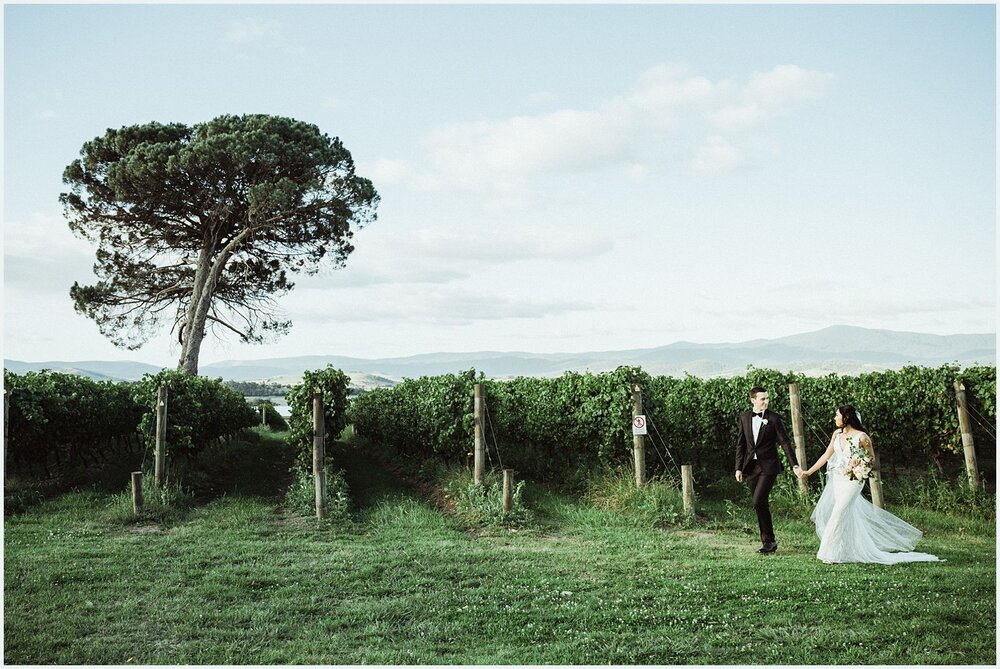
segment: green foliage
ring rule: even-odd
[[[313,394],[321,391],[323,399],[325,434],[328,441],[335,439],[342,433],[347,424],[347,404],[349,377],[343,372],[328,365],[326,369],[304,372],[302,383],[292,388],[286,396],[291,410],[289,422],[291,432],[290,441],[298,449],[297,465],[304,469],[310,469],[312,461],[313,435]]]
[[[996,440],[987,427],[996,423],[996,367],[975,367],[963,370],[952,364],[938,368],[906,367],[900,370],[848,376],[807,377],[796,373],[750,368],[745,376],[715,379],[651,377],[639,368],[626,367],[600,374],[570,372],[556,378],[518,378],[507,381],[486,381],[472,370],[458,374],[407,380],[392,388],[380,388],[354,398],[349,415],[357,433],[376,445],[421,459],[438,456],[463,465],[473,442],[473,383],[483,382],[486,400],[486,440],[493,457],[497,446],[504,466],[514,467],[527,476],[563,482],[582,482],[597,466],[624,467],[631,462],[631,384],[638,383],[642,389],[643,409],[650,425],[646,460],[650,475],[677,474],[675,464],[693,464],[696,477],[708,484],[732,477],[739,414],[749,408],[748,389],[757,384],[770,389],[771,409],[783,416],[791,432],[789,383],[799,383],[806,429],[807,461],[814,462],[827,447],[837,406],[850,403],[858,407],[880,455],[883,468],[923,466],[930,460],[941,466],[956,461],[961,445],[953,386],[956,377],[965,380],[971,410],[983,418],[975,426],[979,453],[991,456]],[[993,457],[984,457],[979,464],[989,466]]]
[[[455,460],[469,450],[473,428],[473,388],[476,374],[471,370],[463,373],[405,380],[393,388],[377,388],[357,396],[350,402],[349,419],[356,432],[375,443],[393,446],[401,453],[413,453],[423,456],[438,455]]]
[[[133,397],[146,411],[140,423],[140,431],[151,445],[155,445],[156,415],[158,388],[167,388],[167,432],[166,439],[168,455],[188,457],[204,449],[211,443],[224,437],[229,437],[258,424],[259,417],[248,404],[242,394],[226,386],[221,380],[189,375],[177,370],[164,370],[156,374],[146,374],[141,381],[133,386]]]
[[[296,467],[294,481],[288,489],[286,496],[286,503],[292,511],[305,516],[315,516],[316,506],[315,482],[311,471]],[[348,514],[350,495],[349,488],[342,471],[331,471],[328,464],[325,469],[327,493],[327,519],[332,521],[345,519]]]
[[[60,452],[68,452],[70,462],[92,459],[111,449],[114,441],[129,438],[136,434],[144,409],[132,399],[130,385],[103,381],[98,382],[79,375],[45,371],[19,375],[4,369],[5,392],[9,393],[7,455],[15,464],[45,465],[52,454],[59,458]]]
[[[4,515],[21,513],[33,505],[40,503],[44,498],[43,494],[32,487],[14,484],[13,486],[10,480],[4,482]]]

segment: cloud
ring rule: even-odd
[[[372,161],[359,161],[357,166],[358,172],[373,180],[378,186],[389,185],[403,185],[419,191],[435,191],[443,189],[444,185],[440,178],[419,167],[412,162],[396,159],[379,159]]]
[[[33,294],[50,291],[66,294],[74,280],[85,284],[93,280],[92,266],[95,260],[95,246],[74,236],[63,219],[48,214],[36,212],[25,219],[12,219],[4,222],[4,284],[7,291],[29,291]]]
[[[713,136],[703,145],[696,149],[690,163],[691,169],[698,174],[711,175],[730,173],[742,166],[743,161],[737,148],[720,136]]]
[[[529,203],[532,185],[539,177],[600,170],[618,166],[619,173],[634,177],[647,175],[649,160],[667,160],[676,153],[663,150],[665,140],[692,142],[699,145],[690,161],[692,169],[703,174],[725,174],[743,165],[747,159],[739,154],[733,142],[720,134],[720,130],[730,134],[762,126],[773,119],[792,113],[802,103],[828,95],[834,75],[782,64],[769,71],[755,73],[742,83],[729,79],[713,81],[683,65],[661,64],[641,72],[628,92],[599,101],[589,108],[567,108],[541,113],[523,114],[501,119],[451,123],[432,130],[424,140],[425,154],[421,164],[390,160],[376,161],[376,168],[391,181],[420,190],[463,189],[487,194],[492,205],[515,206]]]
[[[570,262],[598,257],[613,250],[616,239],[607,233],[548,227],[537,229],[518,228],[494,229],[472,233],[432,229],[386,233],[372,229],[364,231],[356,241],[357,249],[348,260],[345,268],[321,274],[317,279],[302,279],[301,285],[310,285],[322,281],[328,288],[354,288],[387,284],[446,284],[471,278],[475,272],[484,268],[529,261]]]
[[[548,91],[538,91],[528,96],[528,104],[535,106],[545,106],[554,103],[558,98],[556,95]]]
[[[771,119],[790,114],[797,104],[827,96],[835,79],[832,74],[807,70],[793,65],[780,65],[768,72],[754,74],[747,84],[738,89],[733,96],[733,100],[710,113],[710,117],[721,129],[734,130],[759,125]]]
[[[282,37],[282,28],[280,23],[254,18],[248,18],[229,23],[224,31],[223,38],[224,43],[241,45],[255,43],[279,41]]]
[[[712,105],[726,90],[727,84],[714,84],[707,78],[692,74],[688,67],[675,65],[658,65],[648,69],[639,75],[637,85],[634,90],[622,99],[624,104],[645,119],[649,127],[667,129],[675,128],[681,110],[697,110]]]
[[[814,323],[847,323],[870,327],[886,327],[895,323],[904,325],[943,314],[964,315],[995,310],[995,302],[983,297],[956,298],[945,294],[917,296],[874,294],[867,295],[854,293],[849,302],[844,303],[837,289],[827,286],[818,293],[804,296],[793,288],[771,291],[769,299],[760,303],[716,299],[705,303],[699,310],[701,315],[741,322],[753,321],[766,322],[789,318]]]
[[[61,118],[62,114],[55,111],[51,109],[45,109],[39,111],[34,114],[34,118],[37,120],[51,120]]]
[[[633,163],[625,167],[625,174],[631,179],[635,181],[643,181],[648,178],[650,171],[649,167],[647,165],[640,163]]]
[[[496,264],[536,259],[569,261],[595,257],[610,251],[615,244],[610,234],[547,227],[543,229],[492,229],[471,234],[425,229],[402,238],[397,237],[395,243],[398,247],[393,255],[408,253],[421,257],[444,261],[451,259]]]
[[[321,289],[294,291],[285,301],[290,313],[298,313],[297,322],[377,323],[384,322],[397,324],[406,323],[457,326],[479,321],[494,321],[510,319],[541,319],[576,312],[586,312],[603,307],[594,303],[571,299],[534,299],[448,287],[394,286],[332,294]]]
[[[627,156],[632,138],[629,117],[604,110],[582,110],[564,109],[544,114],[516,116],[506,120],[453,124],[433,132],[426,142],[430,165],[449,182],[466,186],[492,182],[495,176],[513,177],[517,175],[551,171],[590,169],[604,165],[609,161],[618,161]]]
[[[69,228],[67,222],[61,217],[41,212],[35,212],[25,219],[13,219],[5,220],[3,237],[4,255],[46,258],[61,260],[88,255],[93,257],[94,245],[75,236]]]

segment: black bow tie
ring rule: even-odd
[[[753,416],[763,418],[764,413],[763,412],[757,413],[759,412],[753,412]]]

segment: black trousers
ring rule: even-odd
[[[763,544],[776,541],[774,533],[773,524],[769,506],[769,494],[775,483],[779,472],[776,468],[772,471],[770,467],[762,468],[757,460],[752,460],[744,472],[744,478],[750,490],[752,501],[758,520],[761,540]]]

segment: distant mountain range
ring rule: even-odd
[[[450,373],[474,368],[492,378],[523,376],[555,376],[567,371],[608,371],[622,365],[638,365],[651,374],[680,376],[686,373],[702,377],[742,375],[748,366],[792,370],[809,375],[834,373],[849,374],[899,368],[906,365],[939,366],[947,363],[996,365],[996,334],[934,335],[834,325],[819,331],[775,339],[761,339],[739,343],[703,344],[680,342],[655,348],[583,353],[556,353],[548,354],[513,352],[434,353],[397,358],[367,359],[328,355],[221,362],[203,365],[200,374],[230,380],[267,380],[291,384],[299,382],[304,371],[322,368],[329,364],[350,374],[354,385],[366,388],[392,384],[403,378]],[[62,361],[32,363],[5,360],[5,368],[18,373],[47,369],[77,373],[97,379],[137,380],[145,373],[160,371],[159,367],[138,362]]]

